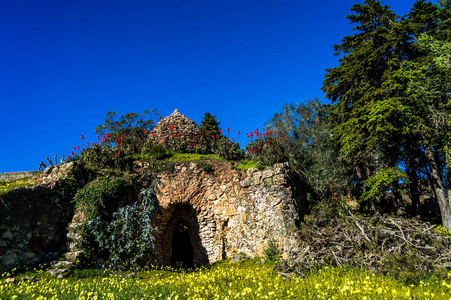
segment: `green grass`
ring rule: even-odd
[[[165,299],[360,299],[451,299],[451,272],[446,280],[432,278],[417,285],[407,285],[385,276],[372,274],[366,271],[358,269],[344,269],[325,267],[311,272],[304,278],[294,276],[289,280],[275,273],[270,263],[258,264],[251,260],[243,263],[231,264],[221,263],[208,268],[199,269],[194,271],[175,271],[170,269],[141,271],[135,276],[128,278],[124,278],[111,272],[85,271],[85,276],[76,276],[65,279],[52,279],[45,277],[37,281],[30,280],[16,284],[0,285],[0,299]]]
[[[24,187],[33,186],[37,184],[36,182],[31,179],[33,177],[24,177],[26,178],[15,179],[17,180],[5,181],[0,181],[0,193],[9,191],[17,187],[17,188]]]

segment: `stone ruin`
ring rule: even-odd
[[[296,174],[287,163],[274,165],[261,170],[254,168],[243,171],[236,170],[230,162],[202,161],[177,162],[174,171],[158,173],[160,193],[158,195],[159,211],[154,224],[158,229],[155,234],[157,251],[164,265],[173,265],[181,261],[185,265],[206,265],[241,253],[251,257],[263,256],[269,240],[274,239],[285,256],[298,245],[297,227],[300,220],[300,210],[303,199],[301,189]],[[71,257],[77,249],[67,249],[68,241],[68,228],[74,228],[74,206],[71,196],[60,192],[60,187],[64,182],[70,164],[49,167],[38,179],[42,183],[34,187],[13,191],[2,198],[0,210],[0,272],[22,265],[36,263],[48,257],[50,253],[62,255],[64,251],[68,252],[66,257]],[[176,110],[172,114],[158,123],[150,134],[154,141],[168,143],[177,134],[186,139],[198,132],[199,126]],[[144,171],[151,166],[145,162],[135,162],[137,169]],[[77,183],[80,188],[87,183],[87,179],[79,178]],[[147,186],[143,182],[139,188]]]
[[[148,137],[153,143],[157,143],[162,145],[168,148],[174,148],[175,143],[182,143],[185,147],[183,148],[193,148],[195,141],[195,136],[198,136],[200,128],[196,123],[179,112],[177,108],[173,113],[167,117],[159,121],[152,131],[150,133]]]

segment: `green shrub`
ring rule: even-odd
[[[142,189],[140,195],[140,201],[120,208],[114,212],[110,221],[104,221],[99,215],[87,223],[87,229],[97,244],[100,258],[104,266],[110,269],[119,270],[136,269],[144,266],[149,262],[149,258],[157,259],[153,251],[155,244],[153,235],[154,229],[151,223],[155,215],[157,206],[157,200],[155,191],[152,187],[148,189]]]
[[[274,238],[270,238],[268,242],[267,246],[264,250],[265,257],[269,260],[274,261],[278,261],[280,258],[281,252],[279,248],[278,247],[277,242]]]

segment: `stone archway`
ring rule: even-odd
[[[176,267],[183,265],[183,267],[188,267],[199,266],[207,264],[208,260],[205,248],[202,246],[202,242],[199,233],[199,226],[196,213],[192,206],[188,204],[176,204],[171,207],[170,212],[171,217],[167,221],[164,235],[162,259],[164,265],[170,265]]]
[[[193,248],[192,244],[188,225],[184,221],[181,220],[177,221],[172,235],[171,256],[171,267],[185,267],[189,268],[194,266],[193,258],[194,258]]]

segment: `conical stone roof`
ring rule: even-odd
[[[195,122],[179,112],[177,108],[173,113],[160,121],[156,125],[149,135],[149,139],[154,143],[158,143],[163,145],[168,148],[180,147],[185,148],[194,148],[195,138],[199,133],[200,128]]]

